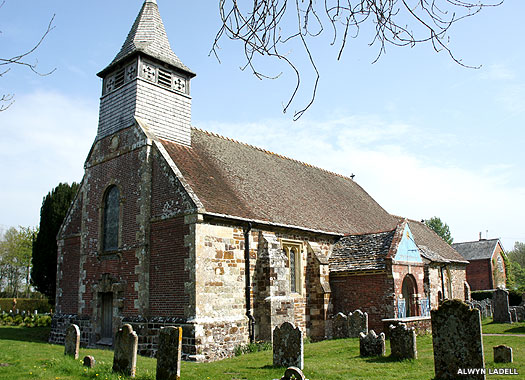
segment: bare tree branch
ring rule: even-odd
[[[294,112],[294,120],[299,119],[314,102],[320,77],[310,46],[311,40],[325,34],[325,26],[330,26],[333,34],[332,45],[338,46],[337,60],[340,59],[350,38],[357,38],[364,27],[374,30],[370,46],[378,45],[378,54],[373,64],[385,53],[387,45],[400,46],[414,46],[421,43],[430,43],[436,52],[445,51],[453,61],[464,67],[477,68],[465,64],[452,52],[448,44],[450,28],[458,21],[475,15],[485,8],[499,6],[505,0],[297,0],[252,0],[251,5],[248,1],[228,0],[219,0],[219,12],[222,24],[217,33],[210,52],[219,60],[220,41],[225,38],[243,42],[246,62],[242,70],[249,68],[258,79],[278,78],[280,74],[270,75],[262,73],[256,66],[256,57],[265,57],[276,58],[285,62],[292,69],[296,76],[296,85],[289,99],[283,106],[283,112],[287,111],[298,94],[301,84],[301,71],[299,67],[299,59],[292,59],[287,48],[296,42],[302,47],[315,74],[312,93],[309,101],[302,109]]]
[[[41,76],[46,76],[52,74],[56,69],[56,68],[48,72],[40,72],[37,67],[38,65],[38,59],[33,64],[26,59],[39,48],[48,35],[54,28],[53,21],[54,23],[55,15],[53,15],[45,31],[42,35],[37,43],[30,49],[16,56],[5,58],[0,58],[0,77],[2,77],[10,71],[13,65],[16,66],[22,66],[30,69],[34,73]],[[0,96],[0,112],[7,110],[14,102],[14,94],[5,94]],[[5,5],[5,0],[0,4],[0,8]]]

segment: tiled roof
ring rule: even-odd
[[[354,181],[349,178],[245,144],[204,131],[192,129],[191,147],[161,140],[162,144],[207,213],[218,214],[339,234],[356,234],[391,230],[395,228],[397,220],[388,213]]]
[[[138,52],[140,52],[176,67],[193,75],[196,75],[186,66],[185,66],[172,50],[155,0],[146,0],[129,33],[120,51],[108,67],[98,74],[100,75],[105,72],[117,63]]]
[[[391,231],[360,235],[352,235],[341,238],[334,246],[332,254],[329,260],[330,272],[346,272],[372,270],[381,270],[386,268],[385,260],[392,244],[396,229]]]
[[[439,262],[449,262],[468,263],[452,246],[447,243],[432,230],[423,223],[413,220],[409,220],[409,225],[417,245],[420,249],[423,256],[432,261]]]
[[[489,240],[483,240],[468,242],[456,243],[452,244],[453,248],[463,256],[467,260],[471,260],[490,259],[500,239],[491,239]]]

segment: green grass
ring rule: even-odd
[[[81,349],[79,361],[63,356],[63,346],[51,345],[45,342],[49,328],[38,328],[0,327],[0,364],[9,366],[0,366],[0,379],[89,380],[121,380],[125,378],[111,372],[113,353],[108,350]],[[318,342],[305,345],[305,374],[310,380],[343,379],[383,380],[388,379],[433,379],[434,373],[431,336],[418,337],[418,349],[419,359],[399,362],[391,360],[388,356],[381,358],[359,358],[359,339],[347,339]],[[180,376],[184,380],[238,380],[242,379],[259,380],[279,379],[284,372],[284,368],[272,368],[272,351],[260,351],[213,363],[195,363],[183,362]],[[516,337],[508,336],[483,336],[487,368],[516,368],[521,375],[525,374],[525,337]],[[495,365],[492,360],[492,347],[500,344],[506,344],[514,348],[514,364]],[[137,380],[155,380],[156,360],[139,356],[137,366]],[[95,369],[85,369],[80,361],[86,355],[93,355],[97,361]],[[497,329],[490,321],[484,321],[484,329],[488,326]],[[505,379],[509,376],[490,376],[489,379]],[[388,341],[387,353],[391,352]]]
[[[488,334],[525,334],[525,322],[516,323],[508,324],[501,324],[493,323],[492,318],[483,319],[482,324],[483,333]]]

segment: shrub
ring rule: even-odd
[[[492,299],[493,293],[495,291],[491,290],[478,290],[480,291],[475,291],[471,292],[471,298],[477,301],[481,301],[485,299]]]
[[[246,345],[241,345],[236,347],[234,352],[235,356],[239,356],[243,354],[270,350],[272,349],[272,345],[271,342],[265,342],[262,341],[258,342],[250,343]]]
[[[510,290],[509,293],[509,305],[512,306],[519,306],[522,301],[522,292],[520,292],[516,290]]]

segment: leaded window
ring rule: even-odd
[[[107,191],[104,203],[103,235],[103,247],[104,251],[109,251],[118,249],[119,233],[120,205],[120,196],[118,186],[112,186]]]
[[[301,249],[301,243],[288,241],[282,241],[283,252],[288,260],[288,264],[290,271],[290,291],[293,293],[300,293],[301,287],[301,255],[300,257]]]

